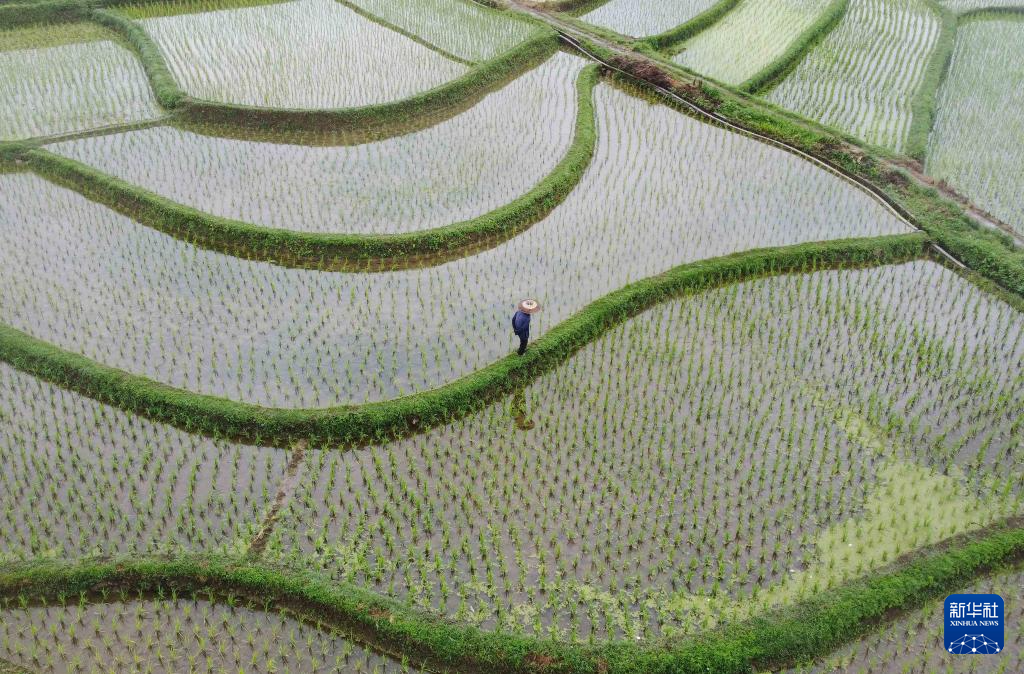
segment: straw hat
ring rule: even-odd
[[[522,299],[517,306],[518,311],[520,311],[526,314],[533,314],[538,312],[542,309],[540,303],[534,299]]]

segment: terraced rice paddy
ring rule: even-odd
[[[166,553],[178,550],[244,552],[284,473],[285,455],[277,450],[236,445],[192,435],[161,424],[156,424],[46,383],[1,364],[0,369],[0,456],[5,468],[0,477],[0,561],[21,561],[36,558],[74,559],[92,555]]]
[[[561,639],[652,638],[660,634],[698,631],[857,577],[909,550],[1024,509],[1024,436],[1023,321],[1015,310],[981,294],[962,278],[931,262],[918,262],[894,267],[781,277],[726,287],[660,306],[611,331],[516,397],[472,417],[406,441],[347,454],[308,452],[305,474],[266,551],[270,558],[383,591],[491,629],[524,630]]]
[[[685,43],[681,52],[673,57],[673,61],[701,74],[731,85],[739,85],[752,77],[785,53],[788,46],[813,24],[829,5],[829,0],[743,0],[735,9],[726,14],[724,18]]]
[[[474,62],[484,61],[512,48],[522,41],[528,38],[534,28],[522,21],[512,21],[507,17],[485,10],[481,6],[462,0],[344,0],[349,4],[362,10],[383,21],[419,38],[440,50],[459,58]]]
[[[692,19],[715,4],[714,0],[664,0],[657,2],[651,2],[644,0],[612,0],[584,15],[584,20],[595,25],[604,27],[629,36],[642,37],[665,32]]]
[[[852,0],[847,14],[822,42],[811,50],[795,70],[766,96],[772,102],[872,143],[897,151],[902,151],[913,119],[912,100],[920,87],[926,66],[939,38],[942,23],[937,13],[925,0]]]
[[[194,97],[214,101],[254,106],[311,109],[358,107],[404,99],[442,85],[468,72],[469,66],[453,60],[397,32],[381,26],[333,0],[296,0],[284,3],[168,16],[139,21],[144,29],[160,47],[179,86]]]
[[[350,672],[354,674],[391,674],[420,672],[415,668],[369,651],[333,632],[296,620],[284,612],[268,611],[257,603],[221,600],[213,604],[205,595],[172,597],[170,591],[160,598],[110,594],[111,603],[74,598],[66,605],[24,606],[13,603],[0,608],[0,657],[16,664],[56,674],[126,672],[175,673],[193,671],[218,672]]]
[[[577,113],[577,78],[586,62],[563,52],[451,120],[419,132],[352,146],[319,147],[219,138],[169,126],[79,139],[47,148],[201,211],[269,227],[318,232],[391,233],[421,230],[475,218],[517,199],[548,175],[565,155],[573,139]]]
[[[0,259],[10,271],[9,291],[0,300],[0,320],[70,351],[183,389],[272,406],[313,407],[391,398],[440,385],[488,365],[511,351],[511,337],[494,337],[519,296],[537,296],[549,306],[533,328],[537,337],[600,297],[624,285],[685,263],[750,249],[816,240],[906,232],[904,225],[865,194],[785,152],[733,135],[601,84],[595,94],[600,136],[592,166],[564,204],[523,234],[494,249],[434,268],[369,274],[345,274],[286,269],[208,252],[148,229],[31,175],[0,176],[8,200],[2,207]]]
[[[791,669],[790,673],[847,671],[868,674],[927,674],[931,672],[972,673],[1002,673],[1024,671],[1024,652],[1018,647],[1009,647],[999,654],[983,657],[957,657],[946,653],[942,646],[943,636],[941,619],[944,608],[942,601],[930,604],[814,665]],[[960,593],[977,594],[1000,594],[1006,603],[1006,644],[1020,644],[1024,622],[1024,572],[1018,569],[1000,572],[962,589]]]
[[[1022,161],[1019,149],[1024,133],[1024,70],[1020,67],[1024,37],[1024,18],[996,15],[966,21],[960,25],[949,70],[938,97],[935,123],[928,144],[926,170],[932,176],[944,180],[975,203],[1013,227],[1018,233],[1024,233],[1024,198],[1022,190]]]
[[[967,227],[957,207],[894,168],[911,160],[848,142],[706,79],[724,81],[893,151],[905,150],[911,121],[939,76],[924,77],[931,56],[945,53],[931,0],[852,0],[848,15],[817,43],[808,39],[842,8],[830,0],[743,0],[685,43],[648,58],[667,38],[630,44],[621,37],[661,34],[715,7],[710,0],[557,5],[584,15],[569,32],[590,38],[586,51],[554,51],[561,18],[463,0],[177,0],[136,4],[0,3],[0,674],[144,672],[577,672],[581,674],[693,671],[1014,672],[1020,669],[1024,487],[1024,325],[1019,252],[987,230]],[[927,170],[1018,227],[1022,21],[1007,13],[963,16],[928,149]],[[1010,610],[1006,649],[992,659],[952,660],[937,642],[936,599],[962,588],[1002,593]],[[716,126],[667,105],[619,69],[717,113]],[[519,301],[539,300],[524,356],[508,324]],[[704,79],[660,68],[670,55]],[[618,49],[609,68],[588,54]],[[727,121],[772,137],[726,131]]]
[[[130,51],[113,41],[113,36],[99,28],[87,25],[71,24],[0,31],[0,141],[60,134],[160,117],[160,113],[142,67]]]

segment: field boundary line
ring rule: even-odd
[[[461,57],[442,48],[413,33],[398,26],[348,0],[333,0],[339,4],[349,9],[358,15],[391,31],[399,34],[453,62],[470,67],[477,66],[478,62]]]
[[[250,443],[285,447],[298,440],[354,446],[415,433],[477,410],[564,362],[576,351],[619,323],[665,300],[738,282],[788,273],[893,264],[926,257],[927,238],[918,232],[868,238],[844,239],[753,250],[682,265],[625,286],[587,304],[534,342],[525,356],[510,355],[441,386],[395,399],[361,404],[308,409],[274,408],[179,389],[93,360],[34,337],[8,325],[0,324],[0,359],[25,372],[123,410],[191,432],[232,438]]]
[[[1004,519],[985,530],[958,535],[935,545],[923,547],[879,570],[789,605],[697,635],[642,642],[613,641],[590,645],[561,642],[515,633],[491,632],[416,609],[367,588],[343,582],[329,582],[309,571],[290,570],[261,562],[213,555],[185,555],[174,558],[112,558],[70,562],[41,561],[0,565],[0,597],[30,597],[38,601],[106,589],[148,593],[168,590],[225,593],[262,600],[267,608],[284,609],[298,617],[339,629],[347,636],[384,653],[400,653],[429,667],[459,672],[617,674],[713,672],[725,674],[775,669],[818,658],[923,604],[961,588],[990,573],[1015,567],[1024,557],[1024,517]]]
[[[1005,6],[988,6],[973,8],[956,15],[959,23],[970,21],[999,20],[1015,20],[1019,18],[1024,18],[1024,1],[1021,5]]]
[[[739,90],[753,94],[763,94],[780,82],[798,66],[816,46],[830,34],[847,14],[851,0],[832,0],[819,17],[789,45],[781,55],[738,86]]]
[[[437,87],[397,101],[357,107],[311,110],[253,106],[203,100],[191,96],[181,89],[171,73],[159,47],[138,23],[113,11],[95,8],[87,15],[94,21],[116,32],[131,45],[142,62],[160,104],[192,122],[229,125],[244,128],[270,128],[283,132],[356,130],[394,128],[396,133],[403,133],[425,118],[429,121],[470,98],[480,99],[497,85],[522,74],[557,51],[557,38],[552,30],[540,24],[535,34],[508,50],[476,66],[463,75]]]
[[[886,204],[912,227],[925,232],[936,248],[959,265],[974,269],[1009,292],[1024,296],[1024,251],[1017,250],[1012,236],[972,219],[959,204],[931,185],[917,179],[914,173],[898,163],[897,156],[879,152],[846,135],[840,136],[813,121],[792,113],[782,114],[775,107],[747,94],[704,79],[687,69],[647,54],[625,51],[623,47],[547,13],[524,6],[515,0],[503,0],[506,4],[538,17],[556,29],[566,43],[633,82],[700,116],[714,121],[730,129],[784,149],[832,171],[864,189]],[[674,75],[686,78],[682,83]]]
[[[251,541],[246,553],[246,558],[253,559],[260,557],[264,551],[282,510],[288,505],[298,484],[299,473],[304,463],[305,455],[308,448],[308,442],[303,439],[295,443],[291,448],[291,454],[278,486],[275,497],[259,528]]]
[[[679,51],[683,43],[715,25],[739,5],[742,0],[718,0],[715,4],[685,22],[663,32],[640,39],[638,45],[662,52],[668,55],[673,55]]]
[[[938,93],[947,75],[954,47],[958,25],[958,19],[954,13],[934,0],[924,0],[925,4],[938,15],[940,23],[940,32],[927,63],[921,80],[911,102],[911,121],[905,144],[905,153],[909,156],[923,162],[926,154],[928,140],[937,114]]]
[[[598,65],[588,65],[579,73],[574,84],[577,111],[571,143],[557,165],[535,185],[514,200],[476,218],[423,230],[393,234],[369,234],[308,232],[268,227],[205,213],[41,147],[27,150],[20,155],[21,165],[50,182],[75,191],[89,199],[160,232],[219,253],[289,267],[330,271],[370,272],[435,266],[498,245],[523,232],[544,218],[571,194],[593,160],[597,136],[593,91],[598,81]]]

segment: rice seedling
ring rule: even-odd
[[[1005,571],[980,580],[960,591],[964,593],[1000,594],[1005,600],[1006,647],[1000,654],[974,658],[949,655],[942,647],[943,635],[943,601],[931,602],[926,606],[867,636],[816,663],[788,670],[789,674],[844,671],[859,674],[930,674],[934,672],[1002,674],[1024,671],[1024,650],[1021,646],[1024,632],[1024,571],[1018,569]]]
[[[577,110],[577,79],[585,61],[561,52],[460,115],[425,130],[381,141],[351,146],[321,147],[219,138],[169,126],[78,139],[49,146],[52,150],[201,211],[270,227],[319,232],[397,233],[432,228],[478,217],[518,198],[550,173],[567,152],[573,139]]]
[[[79,24],[69,24],[0,31],[0,140],[11,140],[65,133],[154,118],[161,114],[140,64],[132,53],[114,41],[112,35],[96,27]]]
[[[917,548],[1023,510],[1024,324],[1019,313],[934,262],[921,262],[861,271],[819,272],[743,283],[669,302],[615,328],[507,402],[413,438],[352,452],[310,451],[304,476],[264,550],[268,560],[367,586],[489,629],[522,630],[550,637],[584,641],[696,632],[809,596],[868,573]]]
[[[926,171],[932,176],[944,180],[980,206],[1024,235],[1024,198],[1022,194],[1020,140],[1024,135],[1024,74],[1020,66],[1020,45],[1024,43],[1024,18],[998,14],[972,18],[960,23],[948,73],[939,93],[934,126],[927,146]]]
[[[468,71],[468,66],[450,59],[397,32],[387,29],[333,0],[298,0],[291,2],[169,16],[140,20],[144,30],[158,43],[177,82],[189,94],[199,99],[255,106],[312,109],[357,107],[403,99],[453,80]],[[304,35],[302,40],[293,39],[296,34]]]
[[[180,595],[172,589],[160,589],[156,596],[141,596],[136,593],[112,592],[106,598],[70,597],[45,605],[12,603],[0,609],[0,656],[25,667],[56,674],[127,672],[139,673],[228,672],[235,674],[277,672],[344,672],[356,674],[403,674],[422,670],[378,654],[351,641],[326,626],[299,621],[283,610],[266,609],[263,605],[233,597],[218,597],[215,604],[207,593]]]
[[[508,14],[501,14],[464,0],[342,0],[343,4],[349,4],[365,11],[419,38],[443,51],[472,62],[484,61],[512,48],[518,43],[528,38],[534,27]]]
[[[345,274],[281,268],[209,252],[150,230],[31,175],[0,175],[6,199],[0,206],[0,260],[5,290],[0,300],[0,321],[89,358],[188,390],[274,406],[311,407],[389,398],[433,387],[472,372],[512,352],[513,338],[507,324],[514,303],[522,297],[538,297],[548,306],[532,329],[536,337],[614,289],[684,263],[749,249],[810,241],[905,232],[905,225],[861,191],[786,152],[713,127],[603,85],[594,92],[599,138],[593,162],[577,188],[546,218],[509,242],[477,255],[432,268],[363,274]]]
[[[44,558],[73,559],[91,555],[166,553],[181,550],[233,552],[243,551],[284,470],[286,455],[278,450],[235,445],[192,435],[133,416],[36,379],[0,364],[0,489],[0,562]]]
[[[715,0],[663,0],[659,2],[648,2],[644,0],[612,0],[583,15],[584,20],[595,25],[605,27],[629,36],[640,37],[661,33],[686,22],[715,5]]]
[[[673,61],[699,73],[731,85],[738,85],[749,79],[785,53],[788,46],[813,24],[829,5],[829,0],[742,0],[736,8],[725,15],[723,19],[685,43],[681,52],[673,57]]]
[[[912,100],[921,85],[924,72],[941,30],[940,15],[924,0],[851,0],[849,11],[840,22],[767,97],[772,102],[847,132],[871,143],[899,151],[903,150],[913,115]]]

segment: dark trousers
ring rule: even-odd
[[[529,338],[529,334],[528,333],[524,334],[518,334],[520,342],[519,348],[517,352],[519,355],[523,355],[526,351]]]

